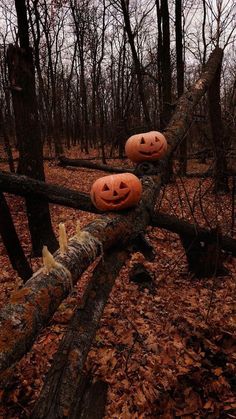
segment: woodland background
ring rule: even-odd
[[[124,143],[127,137],[134,133],[145,131],[151,126],[162,130],[167,124],[177,99],[197,78],[202,66],[213,47],[218,46],[224,49],[224,57],[221,81],[221,102],[227,147],[235,138],[235,6],[233,1],[146,1],[97,1],[88,0],[84,1],[27,1],[29,37],[34,54],[40,126],[43,140],[48,147],[50,155],[59,155],[74,145],[79,144],[86,153],[92,147],[100,148],[103,159],[117,148],[122,157]],[[7,68],[6,53],[9,43],[20,42],[16,21],[16,14],[14,2],[7,2],[3,0],[1,4],[1,54],[0,81],[2,120],[6,128],[6,133],[16,146],[14,134],[14,119],[10,98],[9,80]],[[189,150],[193,153],[196,149],[209,148],[211,135],[208,125],[206,100],[203,100],[198,108],[191,128]],[[104,145],[109,145],[109,153],[104,151]]]
[[[31,351],[10,369],[10,377],[2,375],[0,418],[14,418],[45,417],[43,410],[51,400],[49,386],[53,383],[59,390],[62,381],[57,376],[62,351],[60,344],[75,326],[76,314],[95,307],[97,289],[88,292],[94,281],[112,282],[106,271],[116,274],[117,278],[88,357],[80,366],[83,379],[89,378],[79,415],[84,415],[84,399],[101,394],[96,413],[109,418],[164,418],[181,417],[234,418],[236,414],[235,385],[235,279],[236,275],[235,248],[236,65],[236,6],[232,0],[169,1],[165,0],[96,0],[67,1],[25,0],[1,1],[0,10],[0,214],[1,301],[0,372],[12,364],[11,355],[7,358],[7,345],[14,345],[7,317],[14,305],[26,312],[33,271],[52,287],[53,275],[42,275],[42,246],[46,244],[52,253],[58,248],[58,222],[65,222],[69,238],[74,234],[78,219],[83,227],[98,217],[87,195],[94,180],[110,171],[134,168],[124,155],[124,143],[130,135],[151,130],[166,131],[169,141],[171,122],[178,107],[178,99],[189,90],[204,72],[211,52],[216,56],[213,80],[196,107],[185,130],[185,134],[175,146],[174,154],[168,163],[159,196],[153,186],[149,190],[140,221],[148,243],[144,243],[144,256],[140,254],[140,244],[122,251],[106,249],[106,231],[98,228],[99,239],[105,247],[104,261],[99,259],[87,269],[78,283],[75,274],[73,291],[66,282],[62,294],[57,284],[50,296],[50,302],[38,292],[36,303],[45,317],[44,327],[53,312],[59,307],[46,328],[33,331],[35,324],[30,317],[11,330],[16,333],[22,328],[38,337]],[[132,271],[136,264],[141,264],[147,277],[142,283],[132,282]],[[16,345],[13,350],[17,360],[32,346],[26,339],[25,343]],[[124,238],[130,233],[118,224],[119,216],[113,215],[114,224]],[[75,417],[66,409],[59,409],[56,397],[57,417]],[[130,230],[135,235],[135,216],[132,211],[127,216]],[[60,393],[62,405],[72,390],[65,386]],[[185,220],[192,230],[189,237],[179,219]],[[77,273],[82,273],[87,266],[81,257]],[[146,224],[148,210],[153,205],[154,217]],[[178,114],[182,123],[188,107]],[[76,373],[76,357],[69,360]],[[109,226],[110,218],[105,215],[103,219]],[[88,261],[93,262],[95,258],[92,251]],[[68,296],[59,306],[61,297]],[[74,381],[66,376],[67,384]],[[95,170],[87,168],[92,163]]]

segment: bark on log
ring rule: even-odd
[[[59,157],[59,165],[63,167],[70,166],[76,167],[87,168],[95,170],[99,170],[111,173],[132,173],[135,171],[132,169],[128,168],[124,168],[109,166],[105,164],[99,164],[93,163],[90,161],[83,160],[79,159],[70,159],[63,156]]]
[[[26,176],[10,174],[9,172],[0,172],[0,191],[2,191],[26,197],[30,196],[31,198],[36,197],[49,202],[78,209],[89,212],[96,213],[100,213],[100,211],[95,208],[91,201],[89,195],[84,193],[69,189],[61,186],[50,184],[44,183],[46,182],[36,180]]]
[[[78,238],[75,236],[69,240],[68,251],[64,254],[60,254],[60,250],[54,253],[56,262],[60,264],[47,275],[42,268],[38,271],[28,280],[23,288],[13,293],[8,304],[0,313],[0,372],[5,370],[12,364],[23,356],[26,351],[30,349],[36,336],[42,327],[46,324],[61,302],[68,294],[70,290],[71,282],[76,283],[79,277],[82,273],[92,262],[101,251],[102,246],[105,252],[105,250],[115,245],[120,245],[124,246],[131,240],[144,230],[150,221],[150,213],[155,203],[159,189],[151,178],[146,178],[143,182],[144,193],[141,202],[138,207],[133,210],[124,211],[118,215],[112,214],[96,220],[88,225],[84,230],[86,232],[84,236]]]
[[[48,374],[45,380],[45,384],[32,415],[32,419],[55,419],[64,418],[65,412],[68,412],[68,417],[80,417],[79,413],[75,416],[73,415],[79,408],[83,394],[84,377],[83,376],[83,369],[86,358],[94,337],[105,306],[117,276],[123,264],[129,255],[127,251],[116,250],[105,257],[104,262],[101,260],[94,271],[88,296],[83,309],[78,309],[73,318],[66,334],[60,345]]]
[[[169,231],[176,233],[180,235],[185,235],[193,239],[197,237],[201,241],[208,243],[212,243],[213,238],[217,239],[216,238],[215,234],[209,230],[190,223],[184,220],[182,220],[174,216],[169,215],[161,213],[153,213],[151,221],[151,225],[155,227],[163,228]],[[236,256],[236,240],[231,238],[224,235],[220,235],[218,239],[222,249],[227,252],[233,254],[231,255]]]
[[[163,132],[167,139],[168,143],[170,146],[167,153],[166,160],[170,157],[178,146],[181,141],[186,133],[192,121],[194,109],[200,100],[203,95],[205,94],[213,80],[218,67],[221,61],[222,51],[218,46],[211,54],[207,63],[200,77],[196,83],[185,93],[181,97],[178,101],[176,107],[175,112],[170,122],[167,127]]]

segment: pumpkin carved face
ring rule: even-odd
[[[142,191],[142,187],[141,183],[138,178],[134,175],[129,173],[122,173],[103,177],[96,180],[92,186],[90,194],[93,204],[99,209],[105,211],[112,211],[119,210],[131,207],[136,205],[139,201],[141,197]]]
[[[125,151],[127,156],[131,161],[135,162],[150,161],[154,161],[159,159],[163,157],[167,150],[167,142],[163,134],[157,131],[150,131],[150,132],[138,134],[131,136],[127,141],[125,147]]]

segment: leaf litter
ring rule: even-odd
[[[228,268],[229,274],[220,278],[195,279],[188,271],[185,254],[178,235],[148,226],[147,235],[156,252],[155,260],[149,263],[137,254],[122,268],[107,304],[86,363],[86,370],[94,376],[107,382],[109,387],[105,419],[164,418],[236,418],[236,346],[235,331],[236,327],[235,294],[236,263],[234,258],[225,255],[224,265]],[[44,380],[60,341],[68,327],[69,322],[77,306],[83,302],[83,293],[91,276],[93,265],[83,275],[71,294],[61,305],[46,328],[41,332],[31,350],[16,366],[8,387],[1,392],[0,418],[29,418],[34,405],[39,396]],[[182,179],[177,178],[176,183],[166,186],[157,204],[158,209],[193,222],[197,220],[200,225],[220,226],[222,233],[229,234],[232,219],[230,195],[215,197],[212,191],[211,179]],[[89,193],[92,181],[105,174],[85,169],[68,170],[49,163],[45,165],[47,181]],[[75,233],[78,219],[83,227],[97,216],[55,205],[50,205],[53,226],[57,234],[59,222],[65,223],[69,238]],[[21,286],[22,282],[10,265],[5,250],[1,243],[0,256],[2,268],[0,282],[0,306],[4,307],[13,291]],[[6,194],[17,230],[26,255],[30,258],[30,243],[23,199]],[[137,285],[129,281],[129,272],[132,266],[140,257],[145,266],[153,275],[154,286],[150,288]],[[34,271],[41,267],[41,259],[31,259]],[[193,169],[199,170],[196,162]]]

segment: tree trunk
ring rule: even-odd
[[[32,276],[32,271],[26,258],[22,248],[17,234],[15,228],[6,200],[1,191],[0,194],[0,232],[4,246],[5,246],[6,250],[13,268],[15,269],[24,282],[28,280]]]
[[[50,184],[30,178],[25,176],[17,175],[13,175],[6,172],[0,172],[0,191],[6,192],[17,195],[25,197],[30,197],[42,201],[58,204],[60,205],[78,209],[89,212],[100,213],[100,211],[95,208],[92,203],[89,195],[78,191],[69,189],[61,186]]]
[[[171,107],[172,101],[172,77],[171,70],[170,47],[170,36],[169,17],[168,0],[161,0],[161,5],[162,27],[163,36],[162,40],[163,44],[162,53],[162,58],[161,62],[162,66],[162,79],[163,87],[162,85],[163,95],[163,101],[162,124],[161,129],[166,128],[170,120],[172,111]]]
[[[175,111],[167,128],[163,132],[166,137],[168,142],[171,147],[168,147],[167,154],[165,160],[167,160],[173,153],[179,145],[183,138],[187,132],[190,125],[191,125],[195,107],[199,102],[202,97],[206,92],[211,84],[213,80],[218,67],[221,61],[222,54],[222,50],[220,48],[216,48],[211,54],[207,63],[200,77],[197,81],[189,90],[184,93],[178,101],[176,106]]]
[[[156,0],[157,9],[158,15],[158,25],[159,37],[158,42],[159,50],[161,50],[161,54],[158,58],[160,62],[161,79],[162,107],[160,111],[160,126],[161,130],[166,128],[170,120],[172,112],[172,81],[170,51],[170,36],[169,15],[168,0],[161,0],[160,2],[161,6],[159,6],[159,1]],[[164,183],[168,183],[171,179],[173,174],[173,167],[172,158],[169,158],[166,164],[165,170],[163,173],[162,179]],[[160,46],[160,41],[162,43]]]
[[[25,4],[24,0],[15,1],[18,20],[18,26],[20,43],[20,47],[9,45],[7,56],[9,72],[9,76],[15,117],[16,132],[19,148],[19,161],[18,172],[44,181],[43,156],[43,147],[41,139],[35,86],[35,79],[32,50],[29,46],[29,40],[28,27]],[[55,250],[58,245],[52,228],[48,203],[35,200],[28,198],[26,202],[27,213],[34,255],[41,255],[42,246],[47,245],[51,250]]]
[[[123,14],[125,24],[125,28],[127,33],[128,39],[131,49],[134,66],[137,78],[139,94],[142,105],[146,124],[149,129],[151,129],[151,119],[150,117],[146,99],[145,95],[145,91],[141,64],[139,59],[134,41],[134,36],[132,32],[128,7],[128,2],[124,0],[121,0],[121,6]]]
[[[3,114],[2,109],[3,105],[1,101],[0,104],[0,124],[2,129],[4,144],[4,148],[6,152],[7,156],[7,160],[9,165],[9,168],[12,173],[15,173],[14,160],[13,158],[11,146],[8,134],[6,128]]]
[[[85,362],[107,301],[117,276],[128,255],[128,251],[115,250],[100,261],[95,269],[88,287],[87,296],[84,307],[78,309],[73,318],[54,358],[53,363],[46,377],[44,386],[31,418],[44,419],[64,418],[64,412],[67,411],[69,418],[73,417],[80,418],[79,406],[83,393],[83,371]],[[77,411],[76,417],[71,413]]]
[[[163,104],[163,91],[162,84],[163,86],[162,79],[162,63],[161,65],[162,59],[163,42],[162,25],[162,18],[161,13],[160,0],[156,0],[156,4],[157,22],[158,31],[157,48],[157,56],[158,76],[158,82],[159,80],[158,87],[159,108],[159,125],[161,130],[163,126],[162,118]]]
[[[227,163],[225,153],[224,134],[224,130],[222,120],[221,108],[220,101],[220,90],[221,68],[222,64],[223,52],[221,52],[221,60],[219,64],[213,80],[208,92],[209,113],[212,136],[213,146],[215,161],[214,173],[215,175],[215,184],[214,188],[217,193],[222,192],[224,193],[229,191],[228,181],[228,177],[226,176],[227,168]]]
[[[178,99],[183,94],[184,90],[184,72],[183,49],[183,41],[182,18],[182,0],[175,0],[175,23],[176,45],[176,59],[177,81],[177,89]],[[179,152],[179,174],[185,177],[187,170],[187,139],[185,135],[180,145]]]

